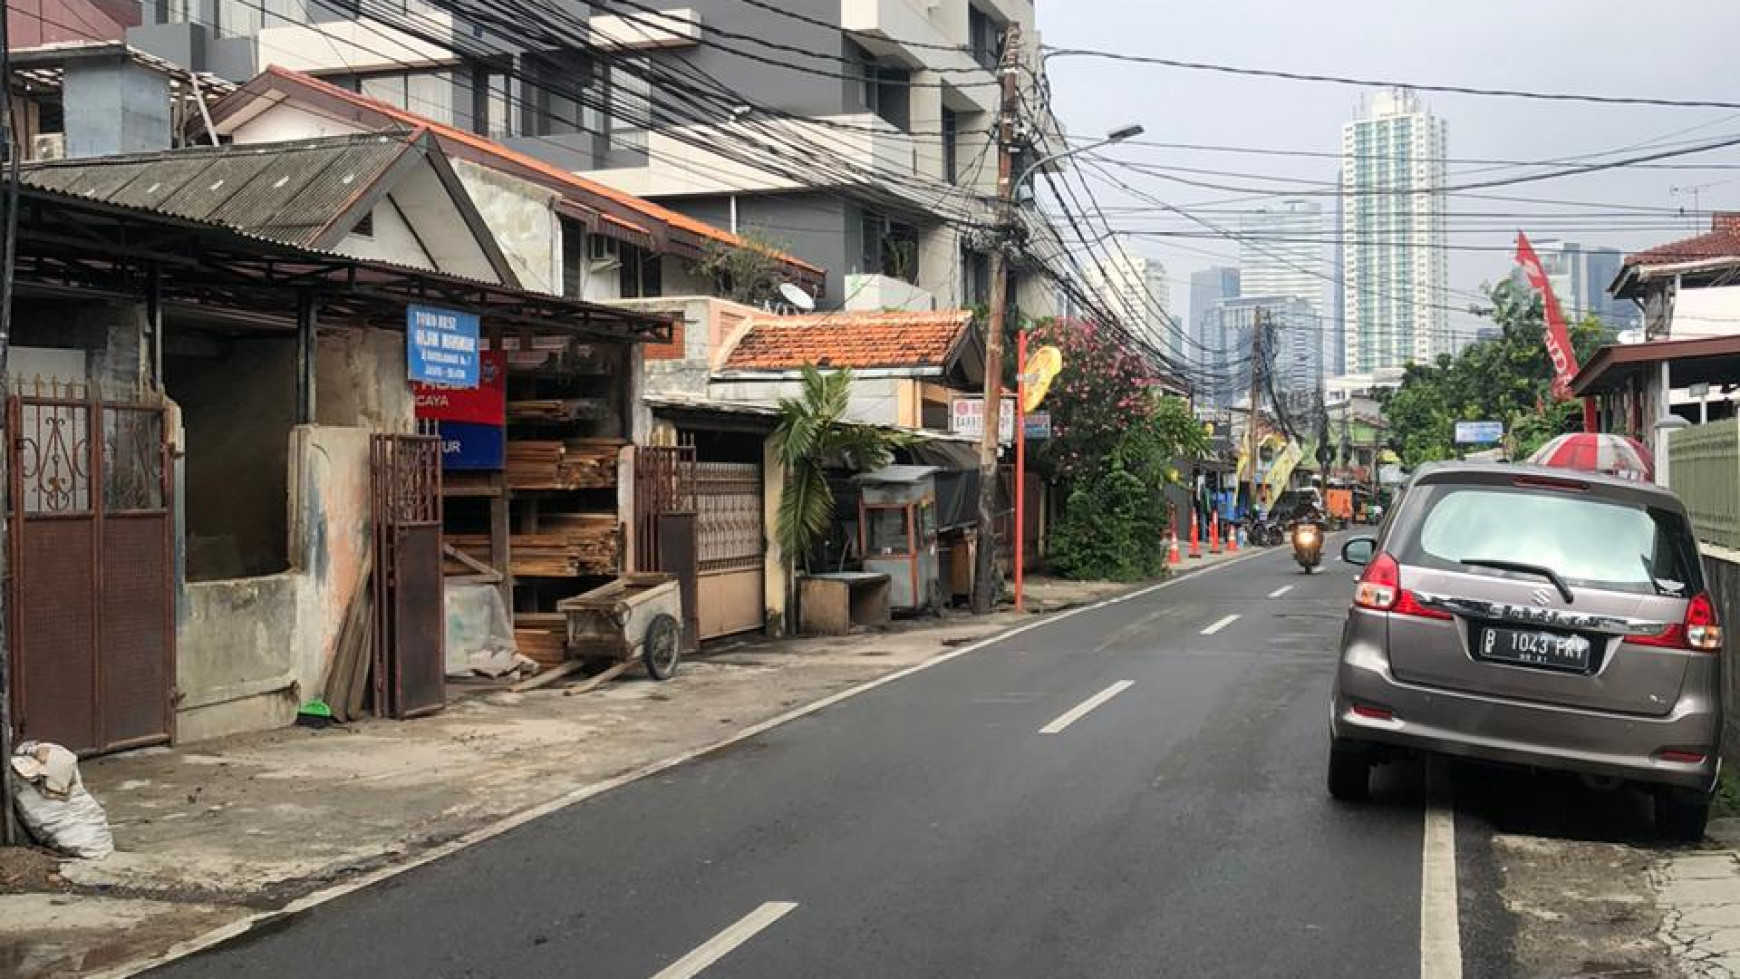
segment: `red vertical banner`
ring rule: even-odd
[[[1571,396],[1571,382],[1579,368],[1562,310],[1552,290],[1551,285],[1538,256],[1523,233],[1519,231],[1516,258],[1531,286],[1541,293],[1544,305],[1546,324],[1545,344],[1554,370],[1552,392],[1557,400],[1568,400]]]

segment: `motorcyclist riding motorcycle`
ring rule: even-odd
[[[1292,544],[1295,559],[1308,575],[1321,563],[1326,521],[1322,511],[1313,499],[1308,498],[1295,509],[1289,524],[1288,536]]]

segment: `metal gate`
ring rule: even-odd
[[[698,538],[698,603],[699,635],[703,640],[758,629],[765,625],[765,540],[763,515],[762,466],[754,463],[698,462],[697,466]]]
[[[635,571],[672,573],[679,579],[684,617],[684,646],[689,652],[697,648],[701,636],[698,615],[697,515],[695,447],[691,446],[644,446],[636,448],[634,485],[636,534],[635,545]]]
[[[374,627],[373,672],[374,711],[377,715],[405,718],[438,711],[444,704],[445,665],[440,442],[436,435],[373,434],[370,447],[373,548]]]
[[[7,401],[7,424],[13,437],[8,460],[7,509],[11,535],[11,626],[14,638],[13,704],[18,737],[53,741],[85,754],[169,741],[173,730],[174,628],[172,542],[172,470],[168,462],[163,404],[107,402],[86,386],[53,382]]]

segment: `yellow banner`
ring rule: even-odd
[[[1022,409],[1026,412],[1034,412],[1043,401],[1053,380],[1060,372],[1063,366],[1061,351],[1056,346],[1046,345],[1028,355],[1023,378],[1025,399]]]
[[[1265,479],[1268,500],[1275,501],[1286,488],[1290,477],[1303,456],[1303,451],[1297,443],[1288,442],[1281,452],[1275,459]]]

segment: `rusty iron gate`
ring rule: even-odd
[[[762,628],[765,623],[765,540],[763,514],[762,467],[755,463],[700,462],[696,463],[698,516],[698,604],[699,637],[709,639]]]
[[[370,477],[373,536],[372,585],[374,590],[373,675],[374,712],[378,715],[404,719],[441,710],[445,696],[444,602],[440,441],[435,434],[376,434],[370,437]]]
[[[679,581],[683,608],[685,651],[697,649],[701,635],[698,614],[698,563],[696,461],[694,446],[641,446],[635,452],[634,501],[635,531],[635,571],[675,574]]]
[[[165,409],[161,403],[109,402],[87,386],[52,382],[7,400],[7,423],[13,436],[8,459],[7,508],[11,534],[10,624],[13,632],[14,716],[18,737],[54,741],[85,755],[169,741],[174,728],[173,474],[165,436]]]

